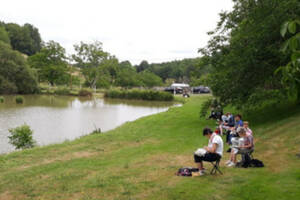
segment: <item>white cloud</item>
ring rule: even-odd
[[[228,10],[232,8],[232,0],[118,0],[28,0],[24,1],[20,0],[10,0],[1,2],[0,13],[0,20],[7,22],[15,22],[21,24],[30,23],[39,28],[42,37],[44,41],[53,40],[58,41],[66,48],[68,53],[73,53],[73,44],[83,41],[89,41],[98,40],[102,42],[105,50],[115,55],[121,60],[129,60],[136,65],[142,60],[147,60],[150,62],[158,62],[198,56],[197,49],[204,46],[209,38],[206,33],[214,28],[219,18],[218,13],[223,10]]]

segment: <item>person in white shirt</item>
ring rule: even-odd
[[[200,156],[201,155],[194,154],[194,159],[196,164],[197,162],[197,166],[199,170],[199,175],[204,175],[203,161],[213,162],[214,161],[221,159],[221,158],[223,154],[223,141],[221,137],[215,133],[209,128],[204,128],[203,132],[203,136],[205,136],[209,139],[208,146],[203,148],[204,150],[205,148],[206,153]]]

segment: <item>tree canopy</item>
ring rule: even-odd
[[[284,42],[279,31],[282,24],[289,19],[293,19],[300,14],[299,0],[287,0],[283,1],[279,0],[234,0],[234,6],[232,11],[220,13],[220,20],[215,30],[209,33],[212,37],[208,43],[207,47],[199,51],[209,57],[212,70],[208,78],[208,82],[214,93],[222,102],[239,106],[243,106],[249,103],[253,105],[268,99],[278,99],[286,94],[286,89],[280,82],[281,78],[281,74],[273,75],[278,66],[284,65],[288,60],[288,55],[280,50]]]
[[[36,76],[34,70],[30,69],[25,60],[23,56],[18,52],[11,49],[10,45],[0,41],[0,94],[13,94],[15,93],[28,94],[37,92],[38,86]]]
[[[10,43],[13,49],[30,56],[31,55],[35,54],[36,52],[40,51],[42,43],[42,40],[39,32],[37,28],[32,25],[28,23],[22,26],[21,26],[15,23],[8,23],[0,22],[0,27],[4,28],[7,32],[9,37]]]
[[[53,41],[49,41],[43,45],[43,47],[40,52],[36,53],[36,54],[29,57],[28,60],[29,65],[33,68],[37,69],[39,77],[39,81],[45,81],[51,84],[51,85],[58,84],[64,84],[68,83],[69,79],[68,69],[68,65],[66,60],[67,58],[65,54],[65,49],[58,43]]]

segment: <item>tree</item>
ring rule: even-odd
[[[122,68],[132,68],[133,67],[131,63],[129,62],[131,61],[125,60],[127,61],[123,61],[119,63],[119,67]]]
[[[116,85],[123,87],[132,88],[130,87],[141,86],[142,84],[142,83],[139,79],[138,73],[136,72],[134,68],[130,68],[126,67],[127,68],[121,68],[118,73],[116,81]]]
[[[149,65],[147,61],[143,60],[140,64],[141,65],[136,66],[136,68],[137,72],[141,72],[149,68]]]
[[[31,43],[29,53],[28,55],[32,55],[41,50],[42,46],[42,40],[38,29],[32,25],[27,23],[23,26],[24,31],[29,32],[29,34],[31,39]]]
[[[29,94],[34,93],[38,91],[38,86],[35,71],[30,68],[27,64],[23,56],[18,52],[11,49],[10,45],[0,41],[0,94],[15,94],[13,93]]]
[[[0,41],[1,41],[10,45],[10,41],[9,36],[7,32],[4,27],[0,26]]]
[[[288,63],[284,66],[279,67],[275,72],[277,74],[280,70],[282,73],[282,81],[285,86],[288,87],[290,92],[292,93],[296,92],[297,94],[297,100],[299,104],[300,102],[300,36],[299,27],[297,33],[297,26],[299,26],[300,28],[300,19],[295,19],[297,20],[288,21],[283,24],[281,28],[281,33],[282,37],[284,37],[289,33],[293,35],[290,38],[286,40],[283,46],[282,51],[290,56],[290,59]]]
[[[138,74],[140,78],[139,78],[142,83],[143,86],[148,87],[161,86],[163,83],[161,78],[153,73],[146,70],[144,71],[143,71]]]
[[[274,76],[274,72],[277,67],[287,63],[288,57],[279,50],[284,41],[279,34],[278,29],[283,22],[289,19],[297,16],[300,11],[298,0],[288,0],[284,1],[276,0],[266,0],[262,1],[252,0],[234,0],[234,9],[230,12],[222,12],[220,15],[220,20],[215,31],[209,33],[212,37],[205,49],[200,49],[200,52],[210,57],[210,62],[212,70],[208,78],[208,81],[215,96],[219,97],[223,103],[232,104],[236,106],[245,106],[249,103],[253,105],[257,105],[267,100],[276,99],[285,94],[285,89],[280,83],[281,75]],[[268,95],[256,95],[264,93]],[[255,97],[264,97],[259,99]]]
[[[17,50],[29,56],[34,54],[40,50],[41,48],[41,38],[38,29],[34,27],[34,26],[30,24],[26,24],[23,26],[13,23],[2,23],[9,35],[11,45],[14,50]]]
[[[108,53],[103,51],[102,47],[102,43],[98,41],[96,41],[92,43],[86,43],[82,42],[81,41],[79,45],[74,45],[74,48],[77,54],[73,54],[72,57],[75,62],[75,66],[81,68],[86,81],[86,84],[90,87],[94,88],[100,76],[100,72],[98,68],[103,62],[105,60],[109,57]]]
[[[32,68],[33,68],[37,69],[39,77],[39,81],[46,81],[52,85],[52,86],[56,84],[58,85],[63,84],[67,84],[69,76],[68,71],[68,66],[66,60],[67,58],[65,54],[65,50],[59,43],[52,41],[47,42],[49,43],[44,44],[44,45],[40,52],[39,52],[34,55],[33,55],[28,58],[28,62]]]

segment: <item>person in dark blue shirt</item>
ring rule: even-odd
[[[242,116],[239,114],[238,113],[235,117],[235,129],[237,130],[238,127],[243,127],[243,125]]]
[[[234,128],[227,134],[227,140],[226,140],[229,145],[232,145],[231,139],[234,137],[236,137],[235,134],[231,134],[231,131],[235,132],[239,127],[243,127],[243,125],[242,116],[240,114],[236,114],[238,115],[235,115],[234,120],[235,120],[234,124]],[[230,148],[226,151],[229,152],[231,151],[231,148]]]

